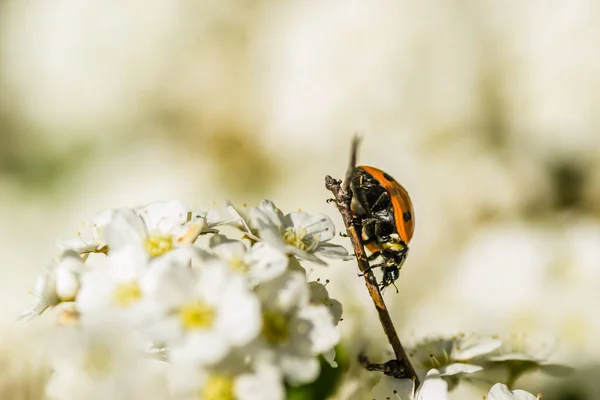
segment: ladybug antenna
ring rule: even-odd
[[[327,279],[326,278],[324,286],[326,286],[331,282],[329,281],[331,280]]]

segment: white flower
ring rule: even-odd
[[[242,241],[236,240],[231,240],[222,235],[215,235],[210,239],[209,246],[214,253],[234,270],[239,272],[245,275],[252,286],[274,278],[284,273],[288,265],[288,257],[267,243],[263,242],[255,243],[249,250]]]
[[[164,373],[164,364],[144,355],[136,336],[133,332],[122,326],[114,324],[113,321],[99,320],[90,323],[83,321],[82,326],[57,328],[56,333],[49,344],[49,361],[53,371],[46,389],[46,393],[49,399],[56,400],[84,399],[89,400],[142,398],[147,399],[164,399],[168,396],[166,380]]]
[[[541,398],[541,396],[536,396],[528,392],[521,390],[517,390],[511,391],[506,385],[501,383],[496,383],[490,390],[487,396],[486,400],[537,400]]]
[[[263,283],[255,289],[261,299],[263,307],[263,327],[261,339],[268,346],[272,362],[279,366],[290,383],[295,384],[309,383],[315,380],[320,370],[318,355],[330,352],[339,341],[340,335],[335,327],[333,315],[329,308],[322,304],[315,305],[310,302],[311,298],[310,288],[306,282],[305,277],[301,272],[289,271],[272,281]]]
[[[343,309],[341,302],[330,297],[325,285],[315,281],[313,281],[308,283],[310,291],[310,303],[316,305],[324,305],[329,308],[333,325],[337,326],[342,317]],[[325,360],[331,367],[336,368],[337,364],[335,360],[336,353],[334,347],[331,350],[322,354],[322,355]]]
[[[472,336],[458,335],[460,336],[449,338],[441,338],[427,339],[420,343],[416,346],[408,350],[409,356],[419,375],[424,374],[427,370],[435,369],[439,371],[439,375],[443,377],[449,377],[476,372],[484,369],[481,366],[472,364],[473,360],[487,354],[499,348],[502,344],[500,340],[489,338],[483,338]]]
[[[33,295],[39,298],[38,304],[22,313],[21,318],[29,318],[41,314],[48,308],[63,302],[73,301],[78,293],[80,286],[80,276],[84,269],[84,265],[78,252],[72,251],[65,251],[57,263],[50,266],[48,272],[39,277],[32,292]]]
[[[70,239],[62,240],[57,241],[57,246],[63,250],[72,250],[79,253],[104,252],[106,244],[103,234],[104,227],[112,220],[113,210],[107,210],[94,216],[91,222],[90,227],[84,226],[86,229],[78,233],[78,237]]]
[[[280,371],[272,365],[262,362],[255,363],[252,367],[240,360],[232,358],[212,367],[201,367],[190,365],[172,365],[169,377],[171,391],[176,399],[227,400],[283,400],[286,396]]]
[[[254,229],[250,226],[251,222],[246,212],[242,212],[232,205],[233,204],[227,203],[227,209],[231,216],[232,216],[232,220],[227,223],[239,229],[244,232],[246,237],[254,241],[259,241],[260,239],[257,235],[256,237],[257,231],[255,227]],[[244,203],[243,208],[247,207]]]
[[[514,381],[521,375],[526,372],[532,370],[539,370],[553,376],[565,376],[572,372],[572,368],[564,365],[548,363],[547,356],[548,348],[544,345],[535,344],[528,336],[522,334],[518,334],[502,340],[502,345],[495,351],[487,355],[484,359],[491,365],[500,365],[507,369],[509,374],[509,380]]]
[[[200,234],[208,232],[209,228],[205,218],[199,215],[194,216],[178,202],[155,202],[137,211],[125,208],[116,210],[111,221],[104,227],[104,236],[110,252],[128,246],[137,246],[143,248],[152,257],[158,257],[178,247],[192,244]]]
[[[175,266],[161,271],[154,294],[155,299],[161,302],[163,313],[158,321],[147,327],[147,331],[152,339],[167,346],[169,359],[175,363],[181,362],[202,365],[213,364],[223,359],[232,348],[245,345],[257,337],[261,328],[260,303],[254,294],[249,290],[243,277],[234,273],[222,263],[213,262],[202,265],[198,268],[182,268]]]
[[[299,211],[284,215],[271,201],[263,200],[259,206],[251,209],[250,216],[253,226],[257,228],[261,239],[267,242],[286,254],[297,256],[298,258],[322,264],[326,264],[320,257],[344,259],[350,258],[344,246],[326,243],[335,236],[335,228],[331,219],[326,214],[318,214],[312,215]]]
[[[116,319],[129,322],[135,325],[148,318],[154,313],[156,305],[151,295],[156,285],[158,272],[160,263],[165,263],[178,259],[174,257],[155,260],[155,268],[150,268],[147,255],[140,247],[131,246],[122,248],[117,251],[111,251],[103,264],[92,267],[82,276],[81,288],[76,300],[79,311],[84,315],[91,312],[111,312]]]

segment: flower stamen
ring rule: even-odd
[[[179,316],[183,327],[187,330],[200,330],[209,328],[213,325],[215,317],[215,312],[212,307],[200,301],[194,301],[183,306],[179,311]]]
[[[169,235],[149,235],[146,240],[145,247],[151,257],[156,257],[160,256],[173,249],[174,246],[172,237]]]
[[[235,400],[234,388],[234,384],[232,379],[228,377],[224,376],[216,375],[211,375],[207,380],[202,390],[201,395],[202,400]]]
[[[114,304],[120,307],[124,308],[129,307],[137,302],[141,299],[142,295],[142,291],[137,282],[124,282],[116,285],[116,286],[113,292],[113,300]]]

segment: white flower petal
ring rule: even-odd
[[[187,215],[191,212],[178,201],[170,201],[166,202],[156,202],[149,204],[138,211],[138,215],[142,218],[149,232],[156,231],[166,233],[184,224],[187,220]]]
[[[251,247],[247,255],[247,262],[251,267],[249,274],[250,281],[253,285],[276,278],[286,271],[289,261],[287,256],[272,246],[264,242],[260,242]]]
[[[56,293],[61,301],[70,301],[74,299],[80,287],[78,275],[72,271],[65,268],[58,268],[56,272]]]
[[[253,207],[250,212],[250,217],[251,221],[254,226],[258,226],[258,222],[261,221],[281,228],[285,226],[285,217],[281,211],[281,210],[276,207],[274,203],[269,200],[263,200],[258,207]]]
[[[310,293],[303,274],[295,271],[288,271],[281,276],[271,281],[265,282],[259,285],[256,290],[257,293],[262,300],[262,304],[266,307],[275,309],[279,311],[285,312],[300,305],[304,305],[308,303],[310,298]]]
[[[224,338],[213,332],[195,332],[187,335],[183,344],[174,346],[169,349],[169,359],[174,363],[202,365],[210,365],[221,361],[229,351],[230,347]]]
[[[273,400],[283,400],[285,397],[285,393],[280,372],[276,367],[264,363],[256,366],[256,373],[251,373],[243,374],[238,377],[235,382],[235,389],[236,398],[240,400],[262,400],[266,399]]]
[[[340,245],[329,243],[320,243],[317,249],[316,253],[320,256],[328,258],[340,259],[345,260],[350,260],[354,258],[354,255],[349,255],[349,254],[346,248]]]
[[[454,363],[439,368],[440,375],[445,376],[450,376],[463,373],[466,374],[477,372],[483,370],[483,367],[471,364],[458,363]]]
[[[340,333],[332,322],[331,314],[325,306],[308,306],[299,311],[298,318],[306,321],[310,324],[309,336],[311,343],[312,351],[316,354],[323,353],[332,349],[340,340]]]
[[[445,380],[441,379],[436,370],[432,370],[427,373],[427,375],[425,379],[417,391],[415,399],[418,400],[448,400],[448,384]]]
[[[481,339],[473,338],[473,340],[467,340],[461,343],[461,347],[460,350],[456,351],[452,355],[453,359],[458,360],[467,360],[487,354],[501,347],[503,341],[496,339]]]
[[[280,365],[289,383],[293,385],[298,385],[313,382],[318,377],[320,370],[320,365],[318,359],[315,357],[300,357],[288,354],[284,354],[280,362]]]
[[[258,336],[262,326],[262,317],[260,308],[260,304],[257,297],[247,289],[245,282],[240,278],[234,276],[225,289],[221,294],[222,296],[218,311],[219,315],[215,328],[225,336],[231,344],[238,346],[246,344]]]
[[[144,239],[147,235],[143,221],[138,216],[133,209],[119,209],[114,212],[112,220],[104,228],[104,238],[109,247],[109,251],[115,251],[124,247],[133,245],[134,246],[143,247]]]
[[[330,240],[335,236],[335,227],[330,217],[324,214],[316,214],[312,215],[304,212],[291,212],[289,217],[295,229],[306,229],[309,234],[318,235],[320,241],[322,242]]]
[[[509,388],[505,384],[497,383],[490,390],[487,396],[487,400],[537,400],[538,398],[532,394],[522,390],[516,390],[511,392]]]

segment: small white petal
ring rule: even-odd
[[[281,211],[276,207],[274,203],[269,200],[263,200],[258,207],[253,207],[250,212],[250,218],[254,226],[258,226],[258,221],[262,221],[276,226],[280,228],[285,226],[285,217]]]
[[[143,246],[143,241],[147,234],[143,222],[133,210],[129,209],[119,209],[114,212],[113,219],[104,228],[104,238],[109,247],[110,251],[114,251],[127,246]]]
[[[64,268],[59,268],[56,272],[56,293],[61,301],[70,301],[74,299],[78,291],[80,286],[78,276],[74,272]]]
[[[537,397],[532,394],[522,390],[516,390],[511,392],[509,388],[505,384],[497,383],[490,390],[487,396],[487,400],[537,400]]]
[[[308,321],[311,327],[309,334],[312,350],[316,355],[330,350],[340,341],[340,333],[332,322],[331,315],[328,309],[324,306],[308,306],[299,311],[297,318]]]
[[[313,382],[318,377],[320,370],[320,365],[318,359],[315,357],[300,357],[287,354],[281,356],[282,357],[280,364],[288,382],[293,385],[298,385]]]
[[[251,267],[249,274],[249,278],[252,284],[256,284],[276,278],[286,271],[289,261],[288,257],[283,253],[267,243],[263,242],[259,242],[251,248],[247,255],[247,262]]]
[[[458,374],[463,373],[467,374],[477,372],[484,369],[483,367],[471,364],[458,363],[454,363],[439,368],[440,374],[443,376],[449,376]]]
[[[222,295],[218,313],[219,315],[216,325],[216,329],[222,333],[228,340],[232,344],[238,346],[246,344],[258,336],[262,327],[262,319],[259,301],[257,297],[247,289],[244,281],[240,278],[235,277],[221,294]]]
[[[432,370],[427,373],[427,375],[425,379],[417,391],[415,399],[418,400],[448,400],[448,384],[445,380],[441,379],[436,370]]]
[[[169,358],[174,363],[192,364],[201,365],[210,365],[221,361],[226,355],[230,348],[226,340],[213,332],[207,333],[196,333],[188,334],[185,339],[185,343],[179,346],[173,346],[169,351]]]
[[[189,210],[178,201],[169,201],[167,202],[156,202],[149,204],[138,211],[138,215],[143,219],[148,231],[168,232],[182,225],[187,221],[187,217]]]
[[[487,354],[488,354],[497,349],[502,345],[502,341],[497,339],[480,339],[474,338],[472,342],[468,341],[461,342],[461,348],[459,351],[455,351],[452,357],[457,360],[467,360]]]
[[[326,214],[316,214],[312,215],[304,212],[293,212],[289,214],[289,218],[295,229],[306,229],[309,234],[318,235],[321,242],[331,240],[335,235],[335,227],[332,220]]]
[[[340,245],[329,243],[321,243],[317,249],[316,253],[320,256],[328,258],[340,259],[345,260],[350,260],[354,258],[354,255],[349,255],[347,249]]]
[[[243,374],[238,377],[235,382],[235,388],[236,398],[240,400],[261,400],[265,399],[274,400],[283,400],[285,397],[285,393],[280,372],[276,367],[269,365],[262,365],[260,364],[256,366],[256,372],[252,374]]]

